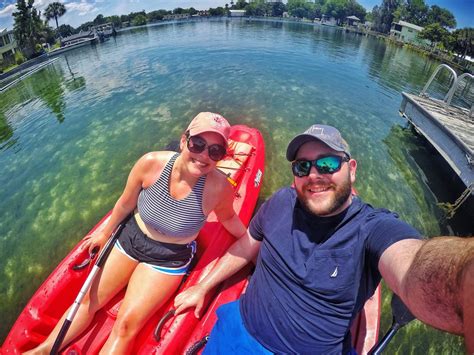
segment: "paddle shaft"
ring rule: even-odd
[[[385,335],[382,340],[378,343],[376,347],[369,352],[370,355],[380,355],[385,348],[396,333],[400,328],[401,327],[398,323],[394,323],[389,330]]]
[[[97,274],[100,270],[104,264],[113,247],[121,229],[124,227],[122,223],[117,226],[117,227],[105,245],[98,257],[92,269],[74,301],[62,326],[51,350],[50,355],[55,355],[59,352],[61,345],[74,318],[79,308],[81,302],[88,291]]]

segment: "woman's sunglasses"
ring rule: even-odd
[[[216,161],[222,160],[226,154],[226,149],[223,145],[217,144],[208,145],[206,140],[197,135],[195,136],[189,136],[189,133],[187,133],[187,147],[190,152],[198,154],[203,152],[207,146],[208,151],[208,155],[211,160]]]
[[[351,159],[346,156],[343,157],[334,155],[322,157],[314,160],[296,160],[292,162],[292,168],[293,176],[300,177],[309,176],[311,168],[313,165],[320,174],[331,174],[335,173],[340,170],[343,162],[347,162]]]

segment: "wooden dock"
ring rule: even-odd
[[[410,94],[403,92],[402,94],[403,98],[400,109],[400,114],[413,124],[417,131],[424,136],[449,164],[457,174],[468,189],[474,194],[474,118],[469,116],[469,110],[454,106],[446,106],[446,102],[431,98]]]

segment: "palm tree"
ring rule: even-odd
[[[58,17],[59,17],[63,16],[66,12],[66,8],[65,8],[64,4],[63,4],[59,2],[54,2],[49,4],[45,10],[44,14],[45,18],[49,21],[50,19],[54,18],[56,23],[57,29],[59,28],[58,21]]]

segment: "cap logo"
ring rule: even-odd
[[[311,126],[308,133],[316,135],[323,135],[324,133],[324,129],[321,127],[316,127],[312,126],[312,128]]]
[[[213,115],[210,122],[212,126],[219,127],[221,127],[225,125],[224,122],[223,117],[218,115]]]

